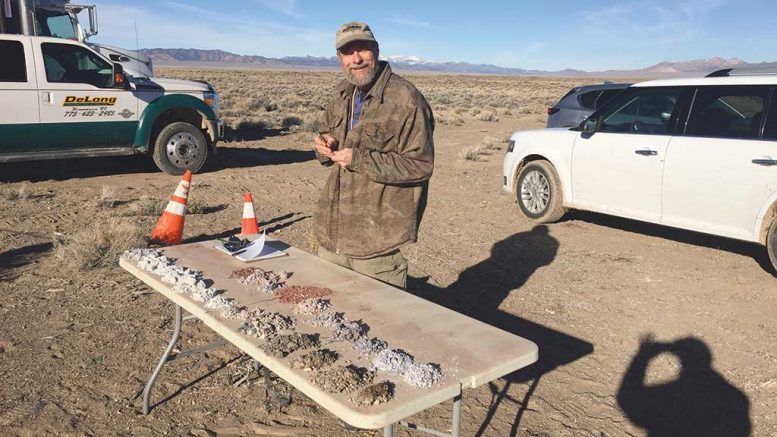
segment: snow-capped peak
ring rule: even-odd
[[[384,58],[386,60],[390,62],[399,63],[404,63],[413,65],[422,64],[428,64],[433,62],[416,56],[393,55],[395,56],[388,56]]]

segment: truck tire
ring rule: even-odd
[[[170,175],[182,175],[187,169],[196,172],[204,165],[208,155],[208,143],[202,131],[196,127],[186,122],[173,122],[162,129],[157,137],[154,145],[153,158],[159,169]]]
[[[563,205],[562,189],[560,180],[554,168],[548,161],[538,160],[526,164],[521,170],[518,176],[516,188],[516,195],[518,204],[524,216],[537,223],[552,223],[560,220],[566,211]]]
[[[777,218],[773,220],[768,233],[767,236],[766,244],[769,257],[774,271],[773,273],[777,273]]]

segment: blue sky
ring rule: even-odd
[[[749,62],[777,61],[777,4],[772,0],[593,1],[589,0],[514,1],[457,1],[391,0],[379,2],[291,0],[138,0],[121,2],[96,0],[101,33],[93,41],[129,48],[136,47],[135,26],[137,22],[139,47],[220,49],[239,54],[273,57],[292,56],[330,56],[334,54],[334,32],[342,22],[357,20],[368,21],[380,43],[382,56],[416,56],[436,61],[461,61],[531,69],[554,70],[565,68],[593,70],[643,68],[662,61],[682,61],[714,57],[739,58]]]

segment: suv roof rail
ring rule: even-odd
[[[777,66],[773,67],[751,68],[727,68],[714,71],[706,75],[705,77],[719,77],[742,76],[772,75],[777,75]]]
[[[732,68],[728,68],[724,69],[720,69],[712,72],[706,75],[705,77],[725,77],[729,76],[729,73],[734,69]]]

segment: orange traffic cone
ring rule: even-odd
[[[244,208],[243,212],[241,234],[246,235],[259,234],[259,228],[254,209],[252,196],[250,192],[246,192],[244,198]]]
[[[187,201],[191,182],[192,172],[187,170],[183,176],[175,192],[170,198],[169,202],[152,233],[150,241],[153,242],[172,245],[181,244],[182,238]]]

